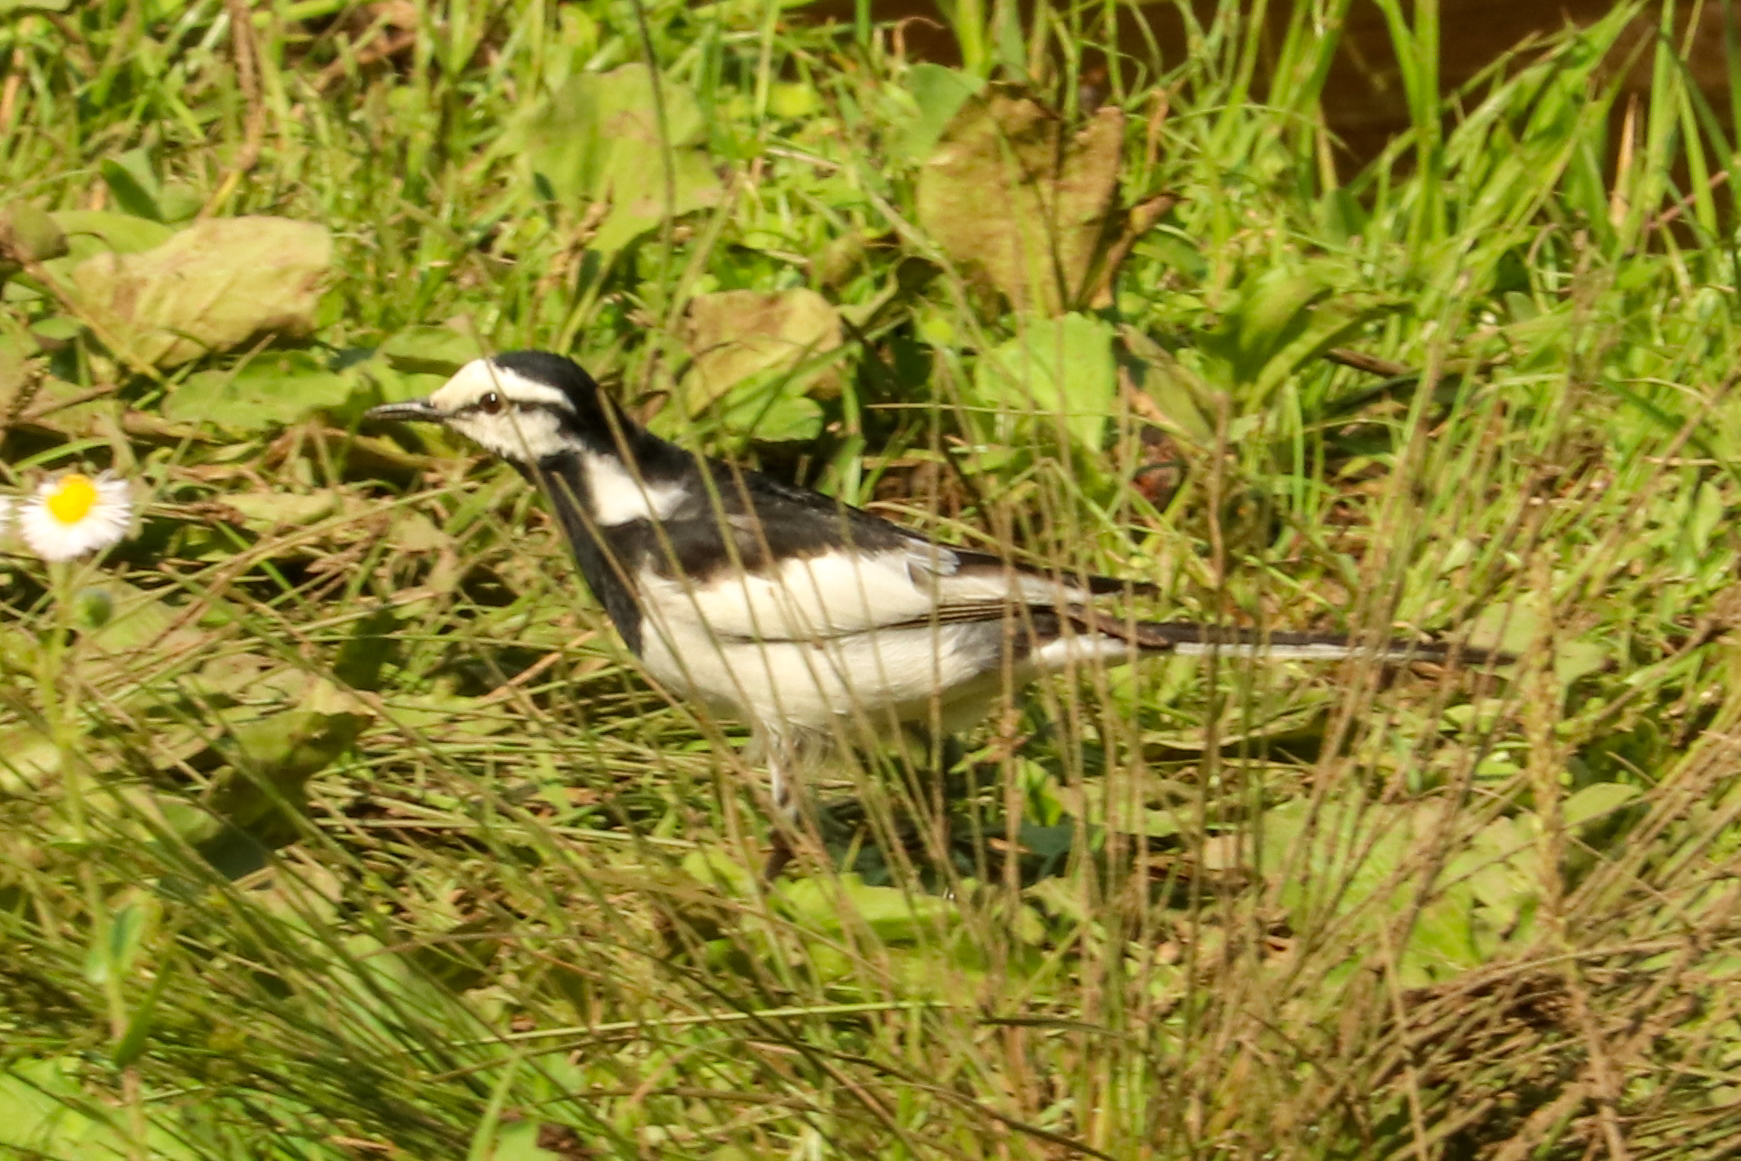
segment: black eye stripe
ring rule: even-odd
[[[495,392],[488,392],[477,400],[460,409],[461,413],[468,414],[482,413],[488,415],[498,414],[512,406],[518,406],[505,399]]]
[[[542,412],[558,413],[560,409],[548,404],[540,402],[515,400],[499,396],[493,408],[487,402],[489,396],[498,394],[492,392],[474,402],[460,407],[453,415],[470,415],[474,414],[497,415],[511,410],[523,413]]]

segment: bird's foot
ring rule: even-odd
[[[762,879],[765,884],[773,884],[793,858],[795,853],[789,837],[783,828],[776,827],[773,833],[771,850],[762,871]]]

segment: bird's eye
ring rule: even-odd
[[[492,391],[484,394],[479,401],[478,406],[485,414],[494,415],[500,413],[504,405],[501,396],[496,392]]]

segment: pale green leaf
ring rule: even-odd
[[[395,334],[377,349],[377,354],[386,358],[393,370],[410,374],[451,375],[465,364],[487,353],[476,336],[445,326],[421,326],[406,329]]]
[[[1061,430],[1078,451],[1091,454],[1100,450],[1107,420],[1115,409],[1117,386],[1110,324],[1092,316],[1071,314],[1055,319],[1029,317],[1021,323],[1017,336],[982,356],[974,371],[974,391],[978,404],[1020,419],[1022,427],[1034,434],[1056,436]]]
[[[984,80],[972,74],[923,61],[908,70],[907,85],[918,107],[918,116],[908,128],[900,143],[900,150],[908,159],[919,161],[928,157],[951,120],[968,100],[984,89]]]
[[[75,266],[99,254],[134,254],[150,250],[165,243],[175,235],[175,230],[160,222],[119,212],[90,210],[62,210],[49,215],[65,235],[68,248],[65,269],[69,271]],[[51,271],[60,272],[61,266],[51,265]]]
[[[1568,828],[1576,828],[1602,819],[1636,799],[1642,793],[1638,787],[1624,783],[1603,782],[1589,785],[1577,790],[1564,801],[1561,808],[1563,820]]]
[[[168,419],[247,431],[293,423],[320,409],[341,407],[359,385],[355,374],[330,371],[316,356],[304,351],[265,351],[238,369],[197,372],[175,388],[161,409]]]
[[[655,75],[642,63],[629,63],[607,73],[586,72],[571,76],[553,93],[515,121],[504,135],[498,150],[520,158],[529,175],[542,182],[558,200],[569,203],[609,202],[610,208],[591,245],[602,251],[616,251],[665,219],[718,203],[723,188],[700,144],[705,140],[705,122],[691,88],[670,78],[658,78],[658,101],[654,97]]]
[[[161,367],[172,367],[208,354],[238,348],[264,335],[293,338],[313,332],[317,302],[331,271],[332,242],[325,227],[271,216],[201,221],[150,250],[134,254],[98,254],[74,267],[71,277],[81,296],[109,322],[128,355]]]

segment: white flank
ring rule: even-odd
[[[650,605],[671,610],[674,619],[694,621],[721,639],[813,641],[904,621],[929,611],[929,603],[913,583],[902,554],[837,551],[810,558],[788,559],[774,574],[726,572],[705,585],[688,580],[646,576],[641,581]]]
[[[954,575],[958,559],[948,549],[916,542],[909,548],[869,552],[842,550],[786,560],[775,573],[729,574],[706,585],[649,576],[642,582],[650,602],[683,610],[719,636],[763,641],[784,640],[810,642],[916,623],[929,632],[926,620],[955,606],[1004,601],[1011,605],[1076,603],[1087,599],[1083,591],[1039,577],[1017,573]]]
[[[1054,605],[1082,604],[1091,600],[1093,594],[1061,577],[1044,576],[1021,571],[1010,565],[997,572],[978,570],[960,574],[958,557],[946,550],[919,541],[908,554],[914,569],[930,573],[938,603],[944,606],[1003,600],[1015,604]]]

